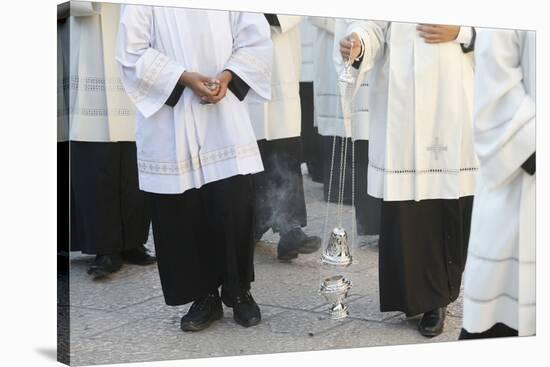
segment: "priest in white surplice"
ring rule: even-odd
[[[306,235],[301,228],[307,226],[307,217],[301,167],[302,148],[301,143],[301,111],[299,89],[299,83],[302,59],[299,23],[302,17],[271,14],[264,14],[270,26],[273,45],[273,73],[271,81],[272,99],[267,103],[249,103],[250,114],[260,149],[265,171],[254,176],[256,203],[256,240],[261,239],[262,235],[270,229],[279,234],[280,238],[277,248],[277,258],[287,262],[297,257],[299,253],[311,253],[320,249],[321,241],[319,237]]]
[[[252,174],[262,171],[263,166],[244,98],[255,98],[262,101],[270,99],[272,48],[268,25],[262,15],[247,13],[129,5],[123,7],[119,29],[116,58],[125,88],[137,108],[137,134],[139,180],[140,188],[149,193],[153,207],[152,221],[161,283],[166,303],[174,306],[194,302],[189,311],[181,320],[181,328],[185,331],[202,330],[223,316],[222,301],[229,307],[233,307],[233,315],[236,322],[246,327],[258,324],[261,318],[260,310],[250,293],[250,285],[254,279],[253,256],[254,251],[253,230]]]
[[[368,193],[383,200],[382,205],[379,256],[380,311],[400,311],[409,315],[424,314],[418,326],[420,334],[430,337],[440,334],[443,329],[446,306],[458,297],[466,255],[473,191],[478,164],[473,147],[472,117],[473,111],[473,61],[471,53],[475,31],[468,27],[438,26],[366,21],[355,21],[348,25],[340,42],[334,49],[335,61],[340,65],[349,58],[361,64],[353,71],[357,79],[354,88],[358,89],[366,73],[370,73],[370,91],[367,100],[369,135]]]
[[[86,254],[97,255],[88,269],[88,273],[95,278],[101,278],[118,270],[125,261],[136,264],[147,265],[154,263],[155,259],[144,246],[148,238],[150,223],[150,208],[143,193],[139,189],[136,156],[134,109],[123,88],[117,70],[114,58],[116,34],[119,17],[119,4],[74,1],[70,3],[70,15],[60,28],[61,38],[68,47],[62,51],[65,64],[61,66],[64,83],[58,87],[64,94],[57,100],[65,102],[60,107],[60,123],[65,124],[61,130],[70,140],[70,178],[72,191],[71,204],[71,250],[79,250]]]
[[[472,224],[465,276],[463,328],[460,339],[534,335],[536,331],[535,246],[535,83],[535,33],[530,31],[502,30],[480,30],[476,48],[475,103],[474,107],[475,147],[480,160],[480,168],[472,217]]]

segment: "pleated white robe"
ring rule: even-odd
[[[312,17],[311,22],[317,29],[314,45],[314,70],[315,79],[314,86],[315,121],[319,134],[323,136],[333,136],[346,137],[343,118],[340,93],[337,82],[338,76],[332,62],[332,51],[334,40],[335,19],[320,17]]]
[[[415,24],[366,21],[354,21],[348,24],[343,35],[356,32],[365,44],[365,53],[359,70],[355,70],[356,80],[354,87],[356,93],[363,84],[367,84],[364,109],[368,116],[369,158],[368,195],[388,201],[398,201],[436,199],[456,199],[473,194],[478,163],[473,146],[473,56],[464,53],[458,43],[427,44],[418,34]],[[336,41],[333,54],[337,67],[342,67],[342,59]]]
[[[301,136],[301,109],[299,91],[299,85],[302,60],[300,30],[299,25],[303,17],[298,16],[276,15],[281,26],[271,26],[271,37],[273,44],[273,64],[271,83],[272,96],[269,103],[257,103],[257,101],[249,101],[250,114],[257,140],[274,140]]]
[[[249,13],[128,5],[123,7],[118,37],[116,59],[119,65],[123,84],[138,111],[136,137],[140,188],[144,191],[167,194],[181,193],[192,188],[198,188],[207,183],[242,174],[252,174],[262,171],[263,167],[254,132],[250,121],[246,103],[240,101],[229,91],[224,99],[216,104],[203,105],[189,87],[185,89],[178,103],[172,108],[165,104],[184,70],[197,72],[214,78],[225,69],[231,70],[251,87],[246,99],[269,100],[272,58],[272,46],[267,23],[262,15]]]
[[[68,77],[70,48],[70,22],[66,19],[63,23],[58,21],[57,26],[57,142],[65,142],[69,141],[69,93],[65,83]]]
[[[68,59],[68,76],[63,81],[63,85],[58,89],[69,95],[63,99],[69,106],[59,106],[60,135],[69,137],[71,141],[104,142],[135,141],[135,110],[122,85],[115,61],[115,46],[119,17],[119,5],[84,1],[70,2],[71,14],[61,33],[70,32],[68,39],[69,50],[62,50]]]
[[[373,84],[369,81],[375,73],[364,73],[361,77],[361,81],[348,88],[344,88],[338,83],[337,79],[331,79],[332,89],[340,98],[338,102],[339,116],[339,134],[335,135],[342,136],[351,137],[355,140],[369,140],[369,97],[373,92],[371,89]],[[346,31],[353,21],[348,19],[340,19],[336,20],[330,20],[332,23],[332,33],[331,42],[326,44],[325,57],[331,68],[337,77],[342,70],[344,63],[339,51],[340,44],[340,40],[346,36]],[[333,101],[332,105],[337,105]]]
[[[299,26],[300,30],[301,42],[302,60],[300,78],[300,82],[313,82],[314,78],[314,48],[315,28],[311,22],[310,17],[304,17]]]
[[[508,30],[479,30],[476,45],[475,116],[475,147],[481,163],[473,209],[470,241],[465,273],[464,317],[463,326],[469,333],[479,333],[488,330],[496,323],[502,323],[518,331],[518,336],[535,334],[536,301],[535,276],[535,185],[536,175],[530,176],[520,166],[535,152],[535,32]]]

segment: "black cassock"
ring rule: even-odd
[[[207,184],[198,189],[190,189],[181,194],[148,194],[152,202],[152,219],[154,240],[161,283],[166,304],[174,306],[189,303],[217,290],[221,284],[229,294],[238,294],[240,289],[248,290],[254,278],[253,256],[254,252],[253,229],[253,191],[251,175],[239,175]]]
[[[150,206],[144,193],[139,190],[138,179],[136,146],[135,142],[82,142],[72,141],[70,145],[70,158],[72,199],[71,208],[71,251],[81,251],[86,254],[110,255],[134,248],[143,244],[147,241],[150,224]]]
[[[344,164],[345,166],[345,176],[343,200],[344,204],[351,205],[352,199],[352,146],[355,146],[355,207],[357,230],[357,235],[378,235],[380,231],[380,222],[381,200],[368,195],[367,190],[368,156],[368,140],[356,140],[353,145],[351,138],[345,139],[337,136],[334,142],[334,136],[321,136],[322,144],[322,150],[324,193],[324,200],[328,200],[331,165],[333,166],[332,181],[330,189],[330,203],[338,203],[338,194],[341,171],[340,167],[342,151],[342,144],[347,145]],[[332,158],[333,144],[334,146],[334,164],[331,164]]]
[[[69,166],[70,158],[70,143],[67,141],[57,142],[57,250],[58,254],[67,257],[67,261],[70,245],[70,226],[72,222],[69,215],[75,212],[68,206],[75,202],[70,199],[72,192],[70,189],[70,171]]]
[[[307,163],[308,172],[311,178],[314,182],[321,183],[323,182],[323,163],[321,159],[321,137],[318,133],[318,129],[314,125],[314,86],[313,82],[300,82],[300,86],[299,90],[301,109],[301,130],[302,152],[302,162]]]
[[[379,270],[380,308],[382,312],[391,311],[400,311],[411,316],[446,306],[458,297],[466,259],[469,236],[473,196],[468,196],[458,199],[439,199],[416,201],[382,201],[381,226],[379,245]]]

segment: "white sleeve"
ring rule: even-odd
[[[346,35],[353,33],[357,33],[359,37],[362,41],[365,48],[364,49],[363,57],[359,71],[359,73],[363,73],[371,69],[374,65],[382,51],[384,46],[386,30],[388,25],[387,22],[365,21],[355,21],[350,23],[346,31]]]
[[[225,67],[238,75],[251,89],[251,93],[247,94],[247,99],[255,99],[264,102],[271,98],[271,89],[272,53],[272,44],[269,25],[262,14],[239,12],[231,13],[233,40],[233,52]]]
[[[175,87],[181,75],[185,71],[184,67],[157,50],[151,47],[153,24],[153,8],[149,6],[122,5],[121,10],[121,18],[117,37],[116,58],[122,82],[129,97],[143,116],[149,117],[162,108]]]
[[[463,44],[466,48],[470,45],[472,41],[473,33],[472,27],[466,26],[461,26],[458,34],[455,40],[453,41],[456,43]]]
[[[338,20],[337,20],[335,27],[335,35],[333,49],[333,61],[338,75],[344,66],[345,62],[342,57],[339,44],[342,39],[353,33],[357,34],[361,40],[364,47],[362,61],[358,70],[353,72],[359,75],[356,79],[357,83],[356,89],[362,77],[367,72],[372,69],[374,65],[379,58],[383,51],[385,42],[385,37],[388,26],[387,22]]]
[[[535,103],[532,97],[526,93],[523,83],[523,74],[521,64],[521,50],[518,31],[508,30],[480,30],[476,43],[475,55],[476,61],[474,102],[475,146],[485,177],[494,187],[504,182],[519,169],[535,150]]]

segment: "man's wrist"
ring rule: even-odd
[[[178,83],[186,87],[190,86],[189,85],[189,77],[190,72],[186,71],[184,71],[180,76]]]
[[[187,87],[186,82],[187,84],[186,77],[186,72],[184,71],[180,76],[175,86],[167,100],[166,99],[165,104],[171,107],[174,107],[179,101],[182,95],[184,90]]]
[[[222,72],[221,77],[227,84],[229,84],[233,78],[233,73],[231,70],[227,69],[226,69]]]

